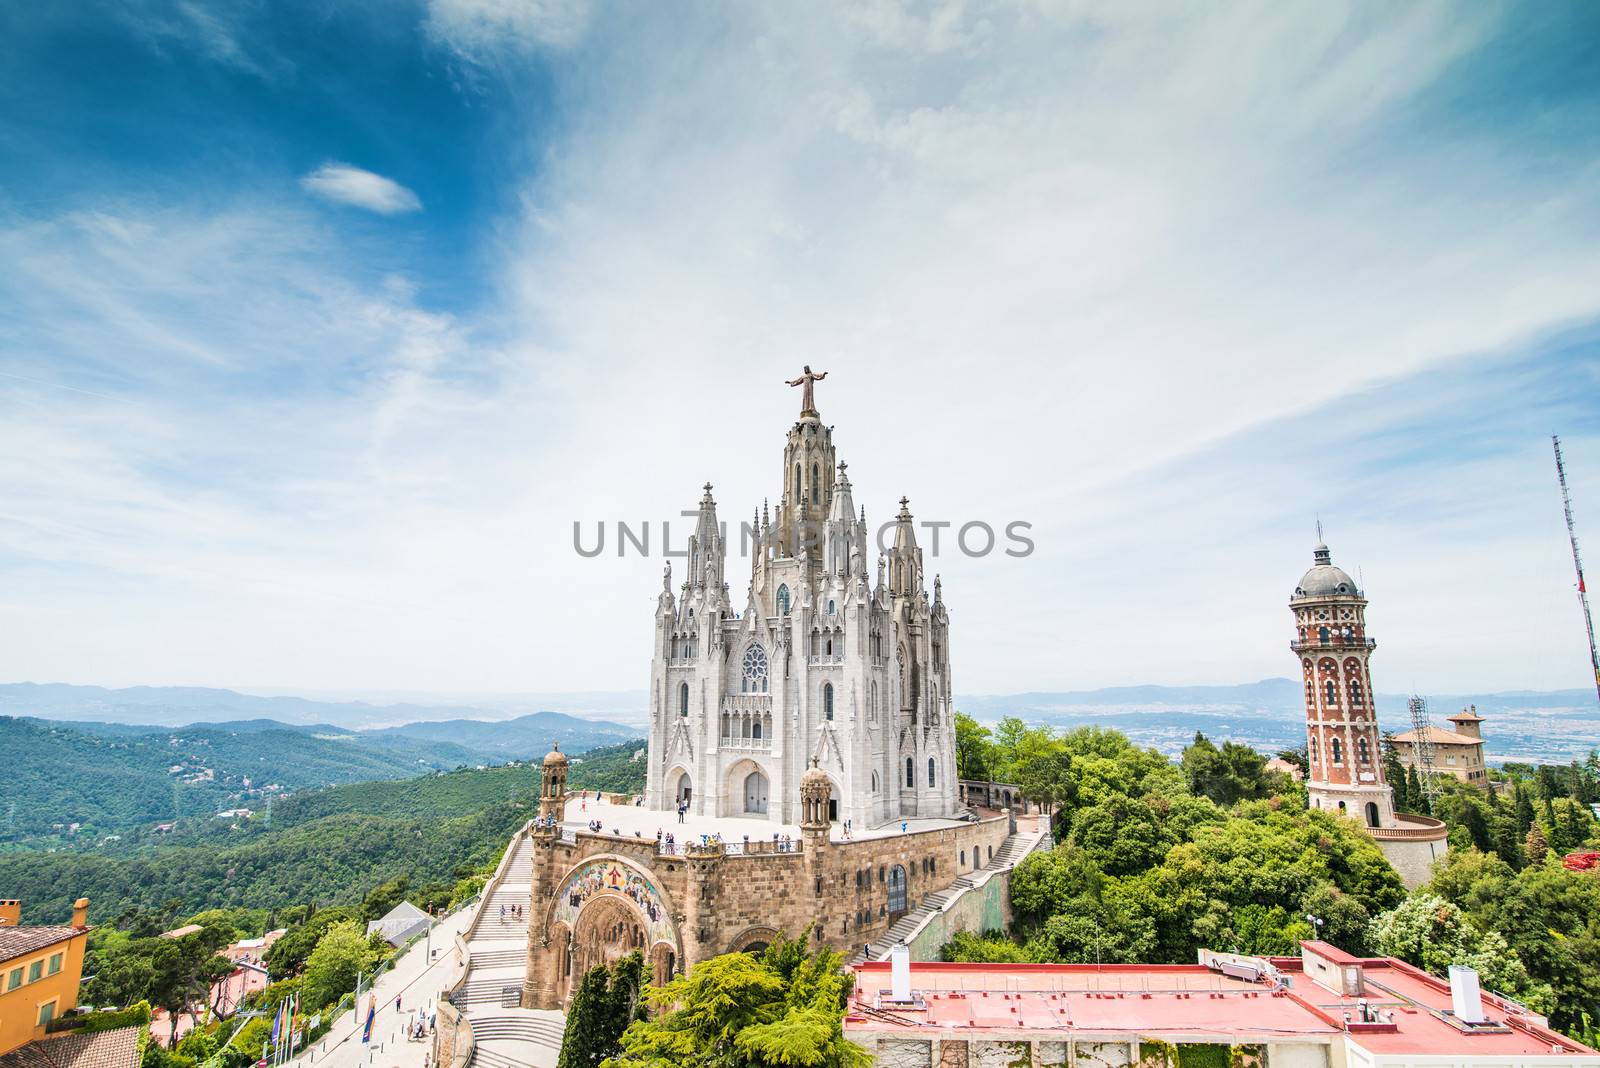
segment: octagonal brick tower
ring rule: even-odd
[[[1294,613],[1297,631],[1291,647],[1301,660],[1306,716],[1309,771],[1307,786],[1310,806],[1360,818],[1370,828],[1391,828],[1397,826],[1391,788],[1385,781],[1369,663],[1376,642],[1367,635],[1364,617],[1367,601],[1349,574],[1332,564],[1329,548],[1321,542],[1315,547],[1313,566],[1302,576],[1288,605]]]

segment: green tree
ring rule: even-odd
[[[642,955],[634,951],[609,968],[603,965],[592,968],[584,977],[568,1010],[567,1022],[557,1068],[596,1068],[603,1060],[621,1053],[621,1037],[633,1022],[646,1019],[645,1006],[642,996],[644,984],[644,964]]]
[[[1375,918],[1370,935],[1373,946],[1381,953],[1400,958],[1436,974],[1444,974],[1452,963],[1475,968],[1486,988],[1505,993],[1543,1014],[1554,1010],[1557,998],[1549,985],[1533,979],[1523,961],[1498,932],[1480,932],[1454,904],[1434,893],[1420,891],[1392,910]]]
[[[567,1021],[556,1068],[594,1068],[611,1052],[601,1036],[602,1022],[608,1014],[607,996],[608,986],[608,969],[603,965],[596,965],[584,975],[567,1011]]]
[[[853,979],[840,971],[843,956],[826,948],[808,951],[809,928],[797,941],[778,939],[761,954],[730,953],[708,959],[660,989],[649,988],[648,999],[662,1011],[655,1017],[632,1024],[622,1037],[623,1053],[604,1062],[610,1068],[652,1068],[680,1064],[713,1065],[729,1068],[867,1068],[871,1056],[843,1036],[842,1017]]]
[[[1087,855],[1105,873],[1111,875],[1130,875],[1158,863],[1175,841],[1166,834],[1156,813],[1148,802],[1117,794],[1096,805],[1079,809],[1074,815],[1068,841]]]
[[[345,920],[333,924],[324,932],[307,960],[304,973],[304,990],[307,1009],[313,1009],[332,1004],[346,993],[355,989],[358,975],[371,969],[376,962],[377,956],[361,926],[354,920]]]
[[[941,950],[941,956],[944,961],[979,963],[1025,963],[1034,962],[1033,956],[1024,948],[999,931],[991,931],[978,935],[965,930],[957,931]]]
[[[1192,744],[1184,750],[1181,763],[1191,791],[1225,805],[1244,799],[1263,797],[1267,792],[1264,779],[1266,759],[1250,747],[1227,741],[1220,750],[1202,733],[1197,732]]]
[[[994,777],[992,765],[994,758],[994,747],[990,730],[982,726],[973,718],[957,711],[955,715],[955,734],[958,777],[963,779],[990,780]]]

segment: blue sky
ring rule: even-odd
[[[579,0],[454,0],[344,4],[107,0],[0,10],[0,629],[0,677],[119,685],[173,683],[326,690],[548,691],[642,687],[660,560],[576,558],[572,522],[672,519],[709,479],[729,520],[780,491],[779,453],[796,401],[781,383],[805,362],[831,373],[817,395],[870,519],[886,518],[903,492],[922,518],[1033,523],[1039,551],[1025,560],[942,556],[959,691],[1000,692],[1151,682],[1231,682],[1292,673],[1285,603],[1323,519],[1337,561],[1363,573],[1382,650],[1378,688],[1443,692],[1584,686],[1586,656],[1551,470],[1548,433],[1565,438],[1580,522],[1600,555],[1600,24],[1594,6],[930,4],[616,6]]]

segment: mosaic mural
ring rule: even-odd
[[[567,879],[560,888],[554,919],[567,925],[569,930],[576,930],[577,917],[583,906],[596,896],[621,896],[631,901],[644,916],[649,943],[664,942],[676,948],[676,939],[667,910],[661,895],[648,878],[635,868],[614,860],[593,860],[580,865]]]

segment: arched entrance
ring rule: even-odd
[[[653,983],[662,984],[669,980],[681,957],[678,939],[665,899],[648,871],[621,857],[603,856],[582,861],[563,878],[548,918],[549,942],[557,947],[555,989],[560,1003],[565,1004],[587,971],[598,965],[608,965],[637,950],[645,957]]]
[[[687,771],[680,771],[673,780],[672,794],[675,804],[687,806],[690,802],[692,795],[692,779]]]
[[[744,801],[743,812],[750,814],[766,814],[768,810],[768,801],[769,783],[766,775],[759,770],[754,770],[744,777]]]
[[[1378,807],[1375,802],[1370,801],[1365,804],[1366,817],[1368,826],[1374,828],[1379,826],[1379,812]]]

